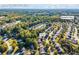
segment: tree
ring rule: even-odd
[[[25,47],[28,48],[30,48],[30,43],[32,43],[32,39],[31,38],[27,38],[25,43]]]
[[[34,49],[37,50],[38,48],[38,44],[36,40],[34,38],[33,41]]]

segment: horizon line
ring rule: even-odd
[[[0,9],[79,9],[79,4],[0,4]]]

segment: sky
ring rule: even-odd
[[[24,9],[79,9],[79,4],[1,4],[0,7],[0,9],[5,9],[3,8],[8,9],[6,8],[13,9],[19,9],[17,8]]]

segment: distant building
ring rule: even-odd
[[[33,27],[34,30],[42,28],[40,29],[42,29],[46,27],[46,24],[39,24]]]
[[[0,16],[0,19],[2,19],[6,16]]]
[[[73,16],[60,16],[60,19],[64,19],[71,20],[72,19],[73,21],[75,17]]]
[[[22,22],[20,21],[16,21],[16,24]]]

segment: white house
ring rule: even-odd
[[[39,33],[39,38],[45,37],[46,33]]]

